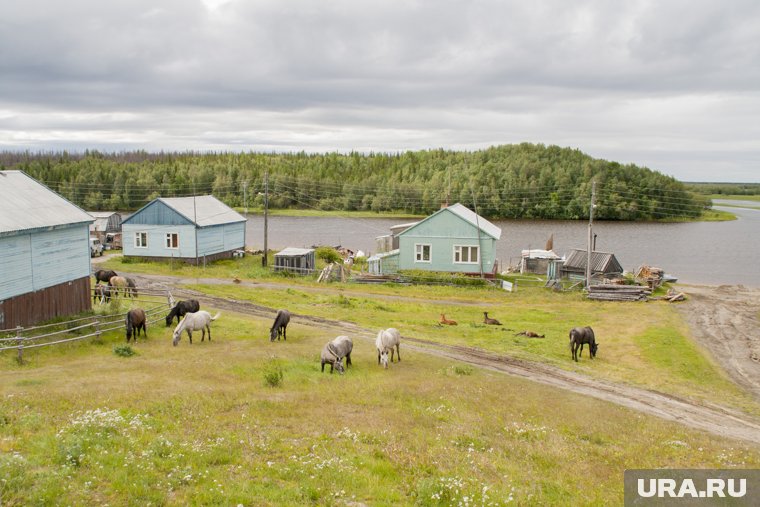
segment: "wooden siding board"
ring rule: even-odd
[[[224,225],[224,250],[226,251],[245,248],[245,228],[246,222],[230,224]]]
[[[33,286],[31,256],[31,236],[27,234],[10,237],[0,238],[0,273],[0,300],[22,294],[31,290]]]
[[[122,233],[123,253],[126,256],[172,258],[195,258],[195,227],[191,225],[144,225],[128,223],[123,225]],[[177,233],[179,237],[179,248],[175,249],[166,248],[166,233]],[[139,232],[147,232],[147,248],[135,248],[135,235]]]
[[[90,257],[88,224],[80,224],[73,226],[31,235],[32,286],[27,290],[38,290],[90,275]]]
[[[28,327],[53,318],[77,314],[91,309],[90,277],[88,273],[86,277],[73,280],[37,291],[27,293],[0,301],[0,329],[11,329],[17,326]]]
[[[159,200],[155,200],[128,218],[127,223],[123,227],[135,225],[168,225],[172,226],[191,225],[192,222]]]
[[[224,230],[222,226],[214,226],[198,230],[198,248],[199,256],[210,255],[224,251]]]

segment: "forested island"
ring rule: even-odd
[[[575,149],[524,143],[517,145],[504,145],[472,152],[432,150],[397,153],[342,154],[274,153],[150,153],[142,151],[111,153],[92,151],[74,154],[65,152],[46,153],[0,152],[0,168],[20,169],[87,210],[136,210],[158,196],[165,197],[212,194],[232,206],[262,207],[266,175],[270,207],[352,211],[356,210],[424,214],[437,210],[443,201],[460,202],[489,218],[583,219],[588,217],[593,181],[596,185],[596,218],[603,220],[643,220],[697,218],[709,204],[709,200],[692,192],[680,181],[650,169],[593,158]]]

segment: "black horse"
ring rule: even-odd
[[[598,345],[595,340],[594,332],[592,328],[587,326],[588,327],[577,327],[572,329],[569,334],[570,338],[570,347],[573,360],[578,361],[578,357],[582,354],[583,345],[588,343],[590,348],[590,356],[592,359],[596,356]]]
[[[274,341],[282,336],[285,341],[286,339],[286,328],[289,323],[290,319],[290,313],[286,310],[278,310],[275,320],[270,330],[270,341]]]
[[[97,282],[103,282],[108,284],[111,278],[115,276],[118,276],[116,272],[112,270],[105,270],[101,269],[93,273]]]
[[[200,310],[200,305],[198,300],[191,300],[181,301],[177,302],[175,306],[171,308],[170,312],[166,317],[166,325],[167,327],[171,325],[174,318],[176,317],[178,323],[183,316],[187,313],[193,313]]]

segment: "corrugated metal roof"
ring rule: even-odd
[[[201,227],[246,221],[244,217],[211,195],[204,196],[171,198],[157,198],[162,202]]]
[[[470,223],[477,227],[479,226],[481,230],[495,239],[499,241],[501,234],[501,229],[484,218],[478,215],[474,212],[460,203],[457,203],[446,208]]]
[[[314,249],[297,248],[293,247],[288,247],[279,252],[274,255],[276,256],[296,256],[305,255],[314,252]]]
[[[12,170],[10,171],[0,171],[0,234],[40,228],[44,228],[77,223],[92,223],[94,218],[80,208],[21,171]]]
[[[615,257],[612,253],[593,251],[591,254],[591,268],[592,272],[609,273],[622,273],[623,269]],[[571,249],[567,255],[564,265],[564,269],[568,268],[581,269],[585,271],[587,263],[588,254],[587,250]]]

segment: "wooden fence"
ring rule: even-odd
[[[43,325],[24,328],[20,326],[13,329],[0,332],[0,352],[11,350],[17,350],[17,361],[23,362],[23,350],[61,344],[96,337],[100,337],[102,333],[125,328],[125,321],[126,311],[110,314],[94,315]],[[174,300],[171,294],[168,290],[137,287],[140,298],[131,299],[133,303],[139,300],[146,315],[148,324],[163,321]],[[120,295],[112,299],[130,302],[130,299]],[[105,303],[107,309],[109,304]]]

